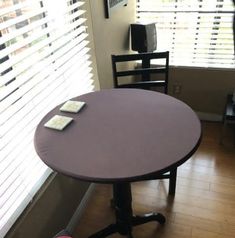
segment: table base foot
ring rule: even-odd
[[[133,216],[131,220],[131,225],[129,226],[125,223],[120,223],[112,224],[101,230],[92,235],[89,236],[89,238],[103,238],[115,233],[120,233],[118,234],[129,236],[127,237],[132,238],[132,226],[135,226],[147,223],[147,222],[156,221],[160,223],[162,225],[164,224],[166,220],[164,216],[160,213],[149,213],[151,214],[146,214],[142,216]]]
[[[146,214],[142,216],[134,216],[132,219],[132,225],[135,226],[143,224],[148,222],[155,221],[159,222],[161,225],[165,224],[166,219],[165,218],[161,213],[149,213],[151,214]]]
[[[112,224],[103,229],[89,236],[89,238],[102,238],[108,236],[117,232],[118,232],[118,231],[117,227],[118,228],[116,224]]]
[[[131,187],[129,183],[123,183],[117,183],[113,184],[113,198],[111,201],[111,206],[115,209],[116,223],[112,224],[88,237],[91,238],[101,238],[106,237],[112,234],[117,233],[127,236],[128,238],[132,238],[132,227],[135,226],[147,223],[147,222],[156,221],[161,224],[165,224],[165,217],[160,213],[154,213],[146,214],[142,216],[137,216],[133,215],[132,208],[132,204]]]

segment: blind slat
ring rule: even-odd
[[[19,10],[29,5],[29,2],[25,1],[27,2],[17,3],[17,4],[6,7],[2,7],[2,5],[0,11],[0,16],[3,15],[4,15],[13,11]],[[30,1],[32,5],[32,3],[37,3],[41,1],[39,0],[32,0]]]
[[[56,28],[56,26],[52,25],[53,26],[48,26],[48,27],[36,32],[36,33],[26,38],[15,44],[11,45],[3,50],[1,50],[0,54],[0,58],[3,58],[24,47],[32,43],[41,39],[41,38],[45,38],[48,37],[47,34],[53,33]],[[72,24],[68,24],[71,25],[68,27],[72,28],[75,28],[83,23],[84,23],[85,19],[80,19],[78,20]],[[66,28],[67,26],[65,23],[64,27]],[[65,29],[62,31],[66,31]]]
[[[77,29],[78,35],[79,33],[79,31],[85,31],[85,27],[80,26],[86,21],[84,19],[80,20],[78,20],[64,29],[58,33],[51,36],[43,40],[29,48],[25,49],[25,51],[21,52],[15,56],[14,56],[5,62],[0,64],[0,72],[3,72],[12,66],[13,66],[24,59],[29,57],[33,54],[38,52],[50,45],[54,42],[68,34],[71,30],[79,27],[81,28]],[[3,54],[2,59],[4,56]]]
[[[4,85],[8,84],[8,82],[28,69],[31,70],[36,63],[41,63],[39,62],[43,60],[41,59],[48,58],[51,54],[51,56],[56,53],[55,52],[60,50],[66,44],[66,48],[75,46],[75,45],[83,40],[87,37],[87,34],[81,33],[84,31],[81,29],[75,32],[74,31],[70,34],[60,39],[50,47],[47,47],[47,49],[33,56],[31,56],[30,60],[29,60],[24,63],[23,63],[14,70],[10,71],[3,76],[1,80],[0,87],[2,86],[3,87],[2,91],[4,94]],[[73,41],[75,42],[71,42],[71,38],[74,38],[76,39]],[[79,33],[81,35],[77,38],[75,38]]]
[[[7,21],[4,21],[6,22],[0,24],[0,30],[6,29],[7,28],[13,25],[15,25],[20,22],[27,21],[29,19],[37,16],[44,13],[47,10],[44,8],[40,8],[38,9],[33,11],[27,14],[16,17]]]
[[[63,57],[62,59],[69,59],[69,55],[66,52],[70,51],[71,54],[76,54],[77,51],[73,51],[72,47],[69,46],[73,45],[71,46],[76,46],[77,41],[73,41],[71,44],[67,45],[60,50],[50,56],[43,61],[39,63],[34,67],[31,68],[26,74],[22,76],[22,80],[17,80],[2,89],[0,100],[3,100],[4,103],[4,98],[8,97],[12,97],[12,93],[16,91],[21,91],[22,86],[27,88],[28,84],[25,83],[27,82],[33,82],[29,80],[36,75],[38,73],[43,73],[47,71],[46,76],[55,71],[55,67],[59,65],[58,58]],[[83,41],[80,45],[77,45],[77,48],[79,51],[89,43],[87,41]],[[78,42],[80,42],[80,38],[78,38]],[[35,79],[32,81],[36,81]],[[21,94],[20,97],[22,96]]]
[[[15,31],[11,32],[8,34],[4,34],[4,36],[0,38],[0,45],[9,41],[11,41],[10,40],[23,35],[24,34],[38,27],[41,27],[45,25],[45,24],[49,24],[53,22],[54,18],[52,17],[44,17],[37,21],[35,21]],[[75,18],[81,16],[86,11],[80,10],[78,11],[77,11],[72,15],[74,19]],[[66,12],[67,14],[70,12]]]
[[[235,67],[234,50],[232,24],[234,9],[233,2],[229,0],[217,1],[218,0],[204,1],[198,1],[194,0],[190,1],[169,1],[162,0],[158,1],[150,0],[137,0],[137,18],[139,22],[156,22],[157,38],[157,51],[170,50],[170,65],[193,66],[200,66],[200,61],[202,67],[210,67],[233,68]]]
[[[41,5],[41,7],[35,10],[31,11],[27,14],[23,14],[12,19],[7,20],[3,22],[0,26],[0,30],[2,30],[9,27],[13,25],[15,25],[21,22],[29,20],[29,19],[39,15],[42,14],[46,14],[48,12],[48,8],[44,6],[43,8]],[[68,11],[71,11],[82,5],[82,3],[80,2],[76,2],[78,3],[73,4],[66,8],[62,11],[61,12],[61,16],[62,15]],[[40,1],[38,5],[39,7],[40,5]],[[60,15],[57,15],[57,17],[60,16]],[[56,13],[58,14],[58,12]]]

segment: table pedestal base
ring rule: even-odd
[[[131,202],[132,204],[131,188],[130,183],[117,183],[113,185],[113,195],[115,207],[116,223],[112,224],[90,236],[88,237],[91,238],[102,238],[117,232],[118,233],[122,235],[126,235],[131,238],[132,236],[132,227],[135,226],[139,225],[152,221],[156,221],[160,223],[160,224],[164,224],[165,222],[165,218],[162,214],[158,213],[153,213],[147,214],[143,216],[133,216],[132,207]]]

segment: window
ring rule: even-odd
[[[233,43],[232,22],[234,9],[232,0],[161,0],[157,1],[153,0],[137,0],[137,20],[141,22],[155,22],[157,31],[157,50],[170,50],[170,64],[173,65],[185,66],[204,67],[229,68],[235,68],[235,63],[233,51]]]
[[[0,238],[5,235],[19,215],[31,200],[42,184],[51,172],[41,161],[36,154],[33,143],[33,138],[36,125],[45,114],[56,105],[70,98],[93,90],[91,66],[85,22],[83,6],[84,1],[68,0],[59,1],[49,0],[1,0],[0,13],[0,128]]]

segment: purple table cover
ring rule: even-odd
[[[60,105],[47,114],[38,125],[35,134],[35,147],[38,154],[45,163],[54,170],[75,178],[86,181],[110,183],[117,182],[131,182],[154,177],[180,165],[192,155],[197,148],[199,144],[201,136],[201,125],[198,118],[191,108],[184,103],[174,98],[167,95],[151,91],[135,89],[109,89],[86,94],[73,99],[86,102],[85,107],[77,114],[59,112]],[[56,114],[73,117],[74,121],[62,131],[45,128],[43,124]]]

